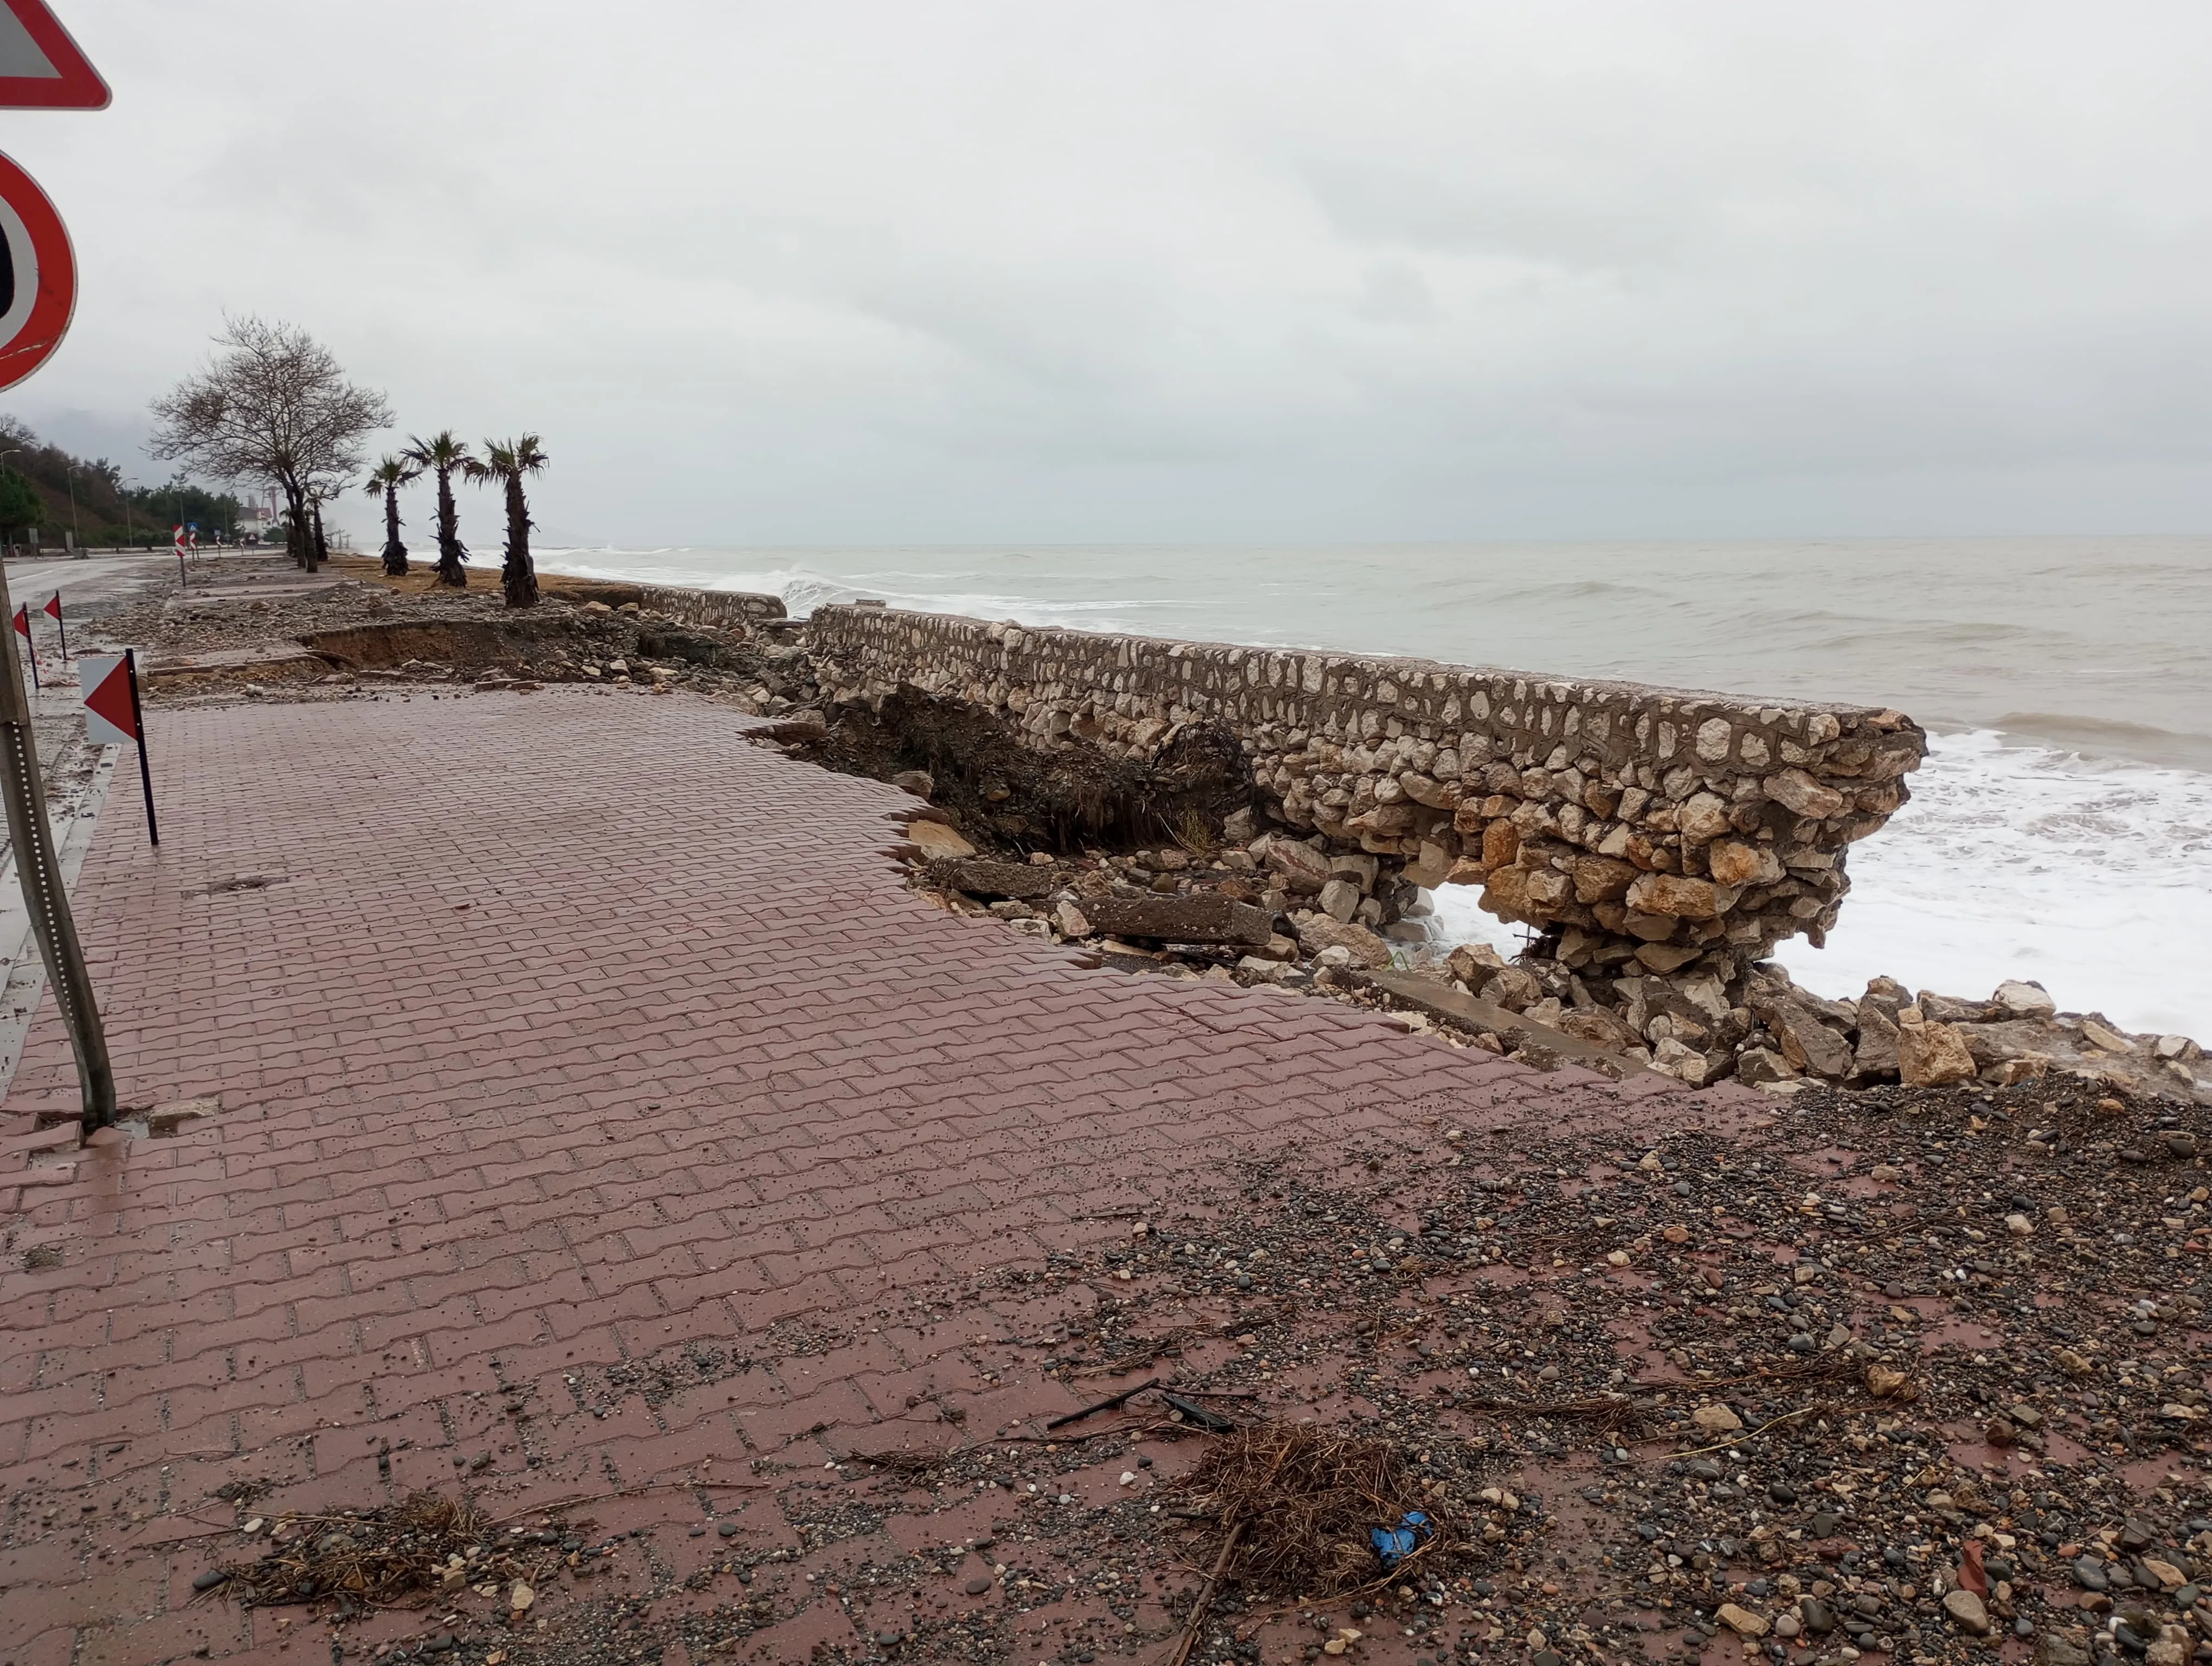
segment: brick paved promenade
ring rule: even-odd
[[[1472,1119],[1618,1117],[1626,1096],[1577,1072],[1541,1076],[1326,1001],[1084,969],[1072,952],[939,911],[902,889],[892,788],[826,773],[747,743],[739,720],[693,699],[554,692],[157,713],[151,722],[166,844],[147,850],[134,772],[120,770],[78,898],[124,1100],[146,1105],[219,1095],[222,1112],[167,1139],[109,1140],[74,1163],[36,1162],[35,1112],[76,1110],[74,1071],[47,1000],[5,1109],[0,1217],[11,1229],[0,1272],[0,1659],[22,1666],[216,1657],[323,1660],[330,1637],[191,1594],[234,1513],[210,1494],[227,1481],[268,1481],[267,1510],[369,1505],[465,1474],[497,1511],[648,1485],[770,1455],[817,1469],[844,1432],[911,1419],[910,1395],[968,1395],[974,1426],[1072,1402],[1012,1345],[1039,1316],[988,1310],[950,1326],[854,1326],[861,1342],[805,1359],[773,1357],[761,1335],[780,1321],[884,1314],[894,1298],[1127,1231],[1109,1216],[1176,1196],[1180,1177],[1257,1148],[1400,1135],[1443,1109]],[[663,1396],[587,1408],[569,1378],[649,1361],[693,1343],[750,1347],[757,1368]],[[678,1572],[699,1505],[664,1490],[597,1505],[600,1524],[647,1526]],[[817,1602],[781,1646],[856,1640],[836,1605]],[[422,1623],[389,1615],[345,1633],[349,1660]],[[745,1531],[761,1531],[775,1502],[748,1496]],[[502,1414],[502,1387],[534,1408],[520,1425]]]

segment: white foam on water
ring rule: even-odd
[[[1828,997],[1856,998],[1875,976],[1895,976],[1914,989],[1978,999],[2010,977],[2040,982],[2064,1009],[2100,1011],[2127,1030],[2212,1037],[2212,775],[2100,762],[2046,749],[2008,745],[1993,731],[1932,736],[1928,762],[1909,781],[1913,797],[1880,834],[1850,848],[1850,891],[1826,949],[1792,938],[1775,955],[1801,985]],[[1510,958],[1531,933],[1484,913],[1474,886],[1443,886],[1434,896],[1438,934],[1450,942],[1487,942]]]
[[[1480,887],[1449,884],[1439,887],[1431,895],[1434,909],[1432,931],[1435,937],[1449,944],[1474,943],[1489,945],[1510,961],[1534,935],[1526,927],[1498,920],[1479,905]]]
[[[947,587],[945,574],[886,568],[832,576],[807,567],[736,565],[710,551],[547,548],[538,552],[544,568],[585,578],[776,595],[793,617],[805,618],[820,606],[869,599],[901,609],[1101,630],[1140,629],[1136,621],[1173,605],[1133,599],[1042,599],[1030,596]]]
[[[1908,781],[1914,797],[1877,836],[1850,848],[1851,890],[1825,950],[1793,939],[1777,955],[1804,986],[1829,996],[1856,995],[1873,976],[1894,976],[1917,989],[1976,997],[2011,976],[2041,982],[2064,1009],[2100,1010],[2127,1029],[2212,1037],[2212,776],[2192,771],[2102,762],[2045,748],[2008,745],[1994,732],[1932,736],[1928,762]]]

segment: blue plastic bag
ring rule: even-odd
[[[1412,1554],[1419,1543],[1431,1536],[1434,1529],[1425,1512],[1409,1511],[1401,1519],[1401,1523],[1394,1528],[1377,1528],[1370,1529],[1370,1539],[1385,1568],[1393,1568],[1402,1560]]]

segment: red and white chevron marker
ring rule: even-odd
[[[23,653],[31,674],[34,692],[42,688],[31,628],[28,605],[25,603],[17,606],[11,620],[11,626],[23,639]]]
[[[79,657],[81,696],[84,709],[88,739],[96,745],[137,743],[150,843],[158,848],[159,837],[133,651],[126,648],[121,654],[86,655]]]

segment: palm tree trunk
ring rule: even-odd
[[[385,573],[389,576],[405,576],[409,571],[408,550],[399,537],[400,520],[397,504],[396,486],[387,483],[385,495],[387,538],[383,554]]]
[[[502,576],[506,604],[510,608],[535,606],[539,597],[528,539],[531,523],[521,480],[517,476],[506,481],[507,537]]]
[[[465,587],[467,581],[464,557],[466,553],[458,536],[457,508],[452,489],[450,467],[441,466],[437,469],[439,560],[434,572],[439,583],[454,587]]]

